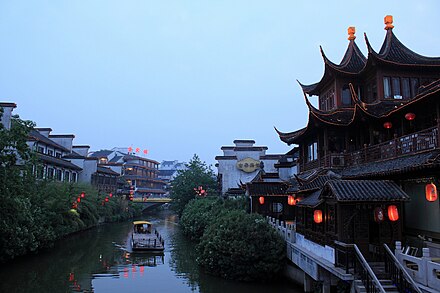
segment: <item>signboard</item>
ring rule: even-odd
[[[260,168],[260,161],[250,158],[245,158],[245,159],[238,161],[236,165],[238,169],[243,171],[247,173],[251,173]]]

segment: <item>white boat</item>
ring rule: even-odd
[[[164,251],[164,241],[156,229],[153,229],[152,223],[145,221],[134,221],[133,224],[132,238],[131,241],[133,251],[151,251],[149,252],[158,251]]]

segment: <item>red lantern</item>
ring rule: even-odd
[[[128,151],[130,154],[133,150],[133,148],[132,147],[128,147]]]
[[[266,199],[262,196],[260,196],[259,198],[259,202],[262,206],[264,204],[265,200]]]
[[[109,197],[112,197],[114,195],[111,193],[109,193]]]
[[[433,202],[437,200],[438,196],[436,185],[432,183],[430,183],[425,186],[425,192],[426,200],[430,202]]]
[[[81,198],[79,196],[77,199],[78,204],[79,203],[81,202]]]
[[[85,197],[85,192],[81,192],[80,197],[83,198]]]
[[[314,213],[314,222],[318,224],[322,222],[323,219],[322,212],[321,210],[315,210]]]
[[[391,222],[392,221],[397,221],[399,218],[398,209],[395,205],[391,205],[389,206],[388,207],[388,216]]]
[[[292,196],[288,196],[288,205],[294,206],[295,204],[296,206],[296,201],[294,197]]]
[[[405,119],[409,121],[411,121],[415,119],[416,117],[417,116],[413,113],[408,113],[406,114],[405,115]]]
[[[384,128],[387,129],[391,129],[392,127],[392,123],[390,122],[385,122],[383,125]]]
[[[109,198],[107,196],[105,199],[105,202],[108,202],[109,200]]]
[[[382,208],[381,207],[377,207],[376,209],[375,207],[374,214],[374,218],[375,222],[381,223],[384,219],[384,212]]]

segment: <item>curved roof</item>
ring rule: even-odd
[[[324,60],[325,65],[325,69],[324,74],[320,81],[316,83],[308,85],[304,85],[299,82],[304,92],[308,94],[314,95],[318,94],[319,90],[326,84],[328,80],[332,79],[334,73],[342,75],[355,75],[362,71],[366,64],[367,60],[353,39],[350,40],[346,51],[340,63],[338,64],[334,63],[327,58],[321,46],[320,48],[321,54]]]
[[[373,58],[384,62],[401,65],[420,66],[440,66],[440,57],[429,57],[418,54],[408,48],[403,44],[400,41],[395,35],[392,30],[388,28],[385,39],[379,52],[380,53],[375,52],[370,43],[368,39],[366,34],[364,34],[366,43],[368,50],[368,59]]]
[[[297,131],[287,133],[281,132],[276,128],[275,129],[281,140],[289,145],[294,144],[299,142],[301,137],[306,134],[309,130],[314,128],[321,123],[329,125],[340,126],[348,126],[357,120],[359,116],[363,117],[368,116],[378,119],[387,117],[403,109],[417,101],[421,100],[434,94],[440,92],[440,79],[425,87],[422,87],[418,95],[412,99],[407,101],[395,100],[382,100],[375,103],[369,104],[360,101],[357,96],[353,86],[350,84],[351,95],[354,102],[354,107],[337,109],[330,112],[324,112],[313,107],[305,94],[306,103],[309,108],[309,116],[307,126]]]

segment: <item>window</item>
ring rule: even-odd
[[[391,84],[390,77],[384,77],[383,81],[384,85],[384,98],[391,98]]]
[[[36,173],[37,171],[36,176],[39,179],[43,179],[44,177],[44,166],[37,166]]]
[[[419,86],[419,79],[417,78],[411,78],[411,92],[413,97],[417,95],[418,94]]]
[[[47,170],[47,179],[53,179],[54,175],[54,171],[56,171],[52,168],[50,166]]]
[[[56,172],[56,179],[59,181],[63,180],[62,179],[62,170],[57,169]]]
[[[72,173],[72,182],[76,182],[77,180],[77,173]]]
[[[70,180],[70,175],[69,171],[65,171],[64,176],[64,181],[69,182]]]
[[[56,151],[55,155],[57,158],[61,158],[61,153],[57,152]]]
[[[53,156],[54,153],[53,150],[49,150],[48,148],[47,153],[49,156]]]
[[[314,142],[308,146],[308,154],[307,161],[310,162],[316,160],[317,160],[318,156],[317,151],[317,142]]]
[[[44,148],[40,146],[37,147],[37,152],[40,153],[44,154]]]
[[[408,78],[402,78],[401,82],[402,86],[402,95],[403,99],[407,99],[411,98],[411,94],[410,79]]]
[[[332,88],[326,92],[322,95],[320,97],[320,109],[323,110],[331,110],[335,107],[334,94],[334,89]]]
[[[392,80],[392,85],[393,95],[394,99],[402,99],[402,97],[400,87],[400,78],[398,77],[393,77]]]
[[[348,85],[347,84],[343,86],[342,91],[342,105],[346,105],[345,106],[353,104],[352,103],[350,90]]]

